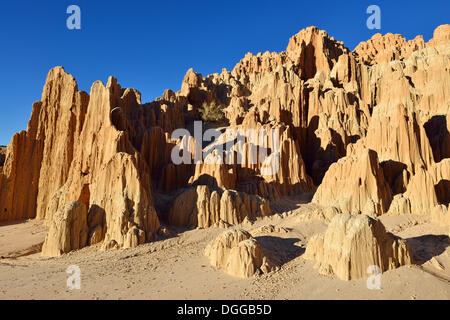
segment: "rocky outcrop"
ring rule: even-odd
[[[434,32],[433,37],[427,44],[427,46],[431,46],[431,47],[439,45],[439,44],[448,42],[450,39],[450,24],[446,24],[437,27]]]
[[[356,215],[342,214],[334,217],[328,227],[324,234],[317,235],[310,239],[305,253],[304,258],[308,260],[312,260],[316,262],[315,266],[321,274],[329,275],[333,275],[342,280],[352,280],[367,277],[367,269],[371,266],[376,266],[383,272],[405,265],[412,264],[412,258],[406,241],[397,238],[391,234],[387,233],[383,225],[380,221],[365,215]]]
[[[42,255],[49,257],[56,257],[74,250],[80,249],[86,246],[88,242],[88,235],[87,212],[86,206],[82,203],[78,202],[74,202],[67,205],[54,214],[49,230],[42,248]]]
[[[87,238],[89,244],[114,241],[121,247],[133,246],[151,239],[159,227],[158,217],[153,207],[151,193],[150,162],[143,158],[136,148],[141,147],[137,144],[148,135],[143,129],[144,123],[132,125],[133,130],[123,131],[133,121],[138,122],[140,95],[136,90],[122,89],[114,78],[110,78],[107,87],[97,81],[92,87],[90,97],[85,93],[78,91],[75,80],[60,67],[50,70],[43,94],[42,101],[35,103],[27,131],[17,134],[9,145],[0,183],[2,211],[1,218],[7,220],[34,217],[45,220],[47,225],[52,225],[56,213],[61,211],[68,203],[79,202],[86,205],[88,226]],[[135,228],[139,229],[144,235],[135,236]],[[120,116],[114,111],[120,108]],[[121,123],[117,117],[122,117]]]
[[[169,224],[177,226],[196,226],[200,228],[204,228],[223,225],[236,225],[242,223],[244,219],[253,220],[259,217],[264,217],[271,214],[270,206],[268,201],[258,196],[250,195],[232,190],[224,190],[221,195],[218,191],[210,191],[209,186],[201,185],[183,192],[175,200],[168,216]]]
[[[15,220],[45,216],[45,208],[52,194],[63,185],[69,174],[69,170],[83,122],[90,96],[78,90],[75,79],[61,68],[56,68],[49,71],[40,102],[36,102],[33,106],[32,113],[27,130],[14,135],[7,149],[5,162],[0,180],[1,191],[0,196],[1,211],[0,220]],[[58,166],[51,165],[58,162]],[[36,213],[41,210],[40,215]]]
[[[364,149],[358,156],[351,157],[347,156],[331,166],[326,175],[323,182],[314,195],[313,202],[319,203],[325,206],[336,207],[341,211],[356,214],[362,213],[367,215],[376,216],[385,213],[389,207],[390,201],[392,196],[390,188],[385,180],[383,170],[380,165],[376,151]]]
[[[101,215],[100,210],[105,214],[104,220],[105,224],[95,224],[91,219],[91,230],[92,234],[100,225],[104,231],[106,228],[104,243],[106,246],[112,241],[116,242],[119,246],[124,248],[133,247],[151,240],[155,238],[155,234],[159,228],[159,220],[155,211],[151,194],[149,192],[149,178],[137,169],[137,165],[132,156],[122,153],[118,153],[106,165],[100,172],[93,185],[95,192],[90,199],[91,208],[89,212],[89,216],[96,217]]]
[[[271,272],[274,267],[264,254],[260,244],[245,230],[236,229],[234,230],[229,230],[220,235],[214,240],[208,244],[205,250],[205,254],[208,258],[212,266],[219,268],[223,268],[226,273],[235,277],[248,278],[258,274]]]
[[[429,214],[436,206],[441,205],[447,206],[450,201],[450,159],[445,159],[438,163],[433,165],[427,170],[420,168],[412,178],[407,188],[406,192],[395,196],[388,213],[399,214]]]
[[[408,41],[400,34],[396,34],[388,33],[384,36],[378,33],[373,35],[371,39],[365,42],[361,42],[355,49],[355,51],[363,62],[370,65],[388,62],[407,58],[413,52],[424,48],[425,44],[422,36],[417,36],[415,39]]]
[[[113,241],[120,247],[135,246],[140,243],[150,240],[159,228],[159,221],[152,203],[150,170],[149,164],[136,149],[138,137],[142,134],[144,140],[147,135],[141,125],[133,125],[134,132],[127,132],[119,130],[129,125],[126,120],[133,121],[140,114],[139,108],[140,96],[135,90],[122,89],[114,78],[110,78],[106,87],[100,82],[96,82],[91,89],[91,96],[76,152],[75,157],[71,164],[69,176],[64,185],[54,194],[47,208],[47,218],[63,204],[72,201],[81,201],[89,208],[88,213],[90,232],[90,243],[104,242],[105,249]],[[121,125],[115,114],[115,121],[112,115],[120,107]],[[131,119],[124,118],[128,115]]]
[[[367,43],[363,43],[354,51],[365,64],[361,70],[360,94],[363,101],[370,104],[371,115],[364,135],[356,142],[347,146],[345,157],[339,161],[340,165],[329,168],[314,200],[317,204],[334,205],[347,202],[348,197],[358,197],[358,204],[345,208],[347,212],[361,211],[361,203],[371,203],[375,197],[372,193],[361,194],[360,188],[354,186],[352,190],[333,194],[332,189],[350,168],[342,164],[352,162],[355,168],[364,167],[366,150],[373,150],[379,157],[374,166],[383,170],[373,171],[379,182],[375,188],[377,194],[383,194],[383,204],[381,210],[374,210],[379,214],[387,212],[402,214],[406,213],[429,214],[436,205],[449,203],[449,194],[444,190],[449,178],[447,168],[449,135],[448,124],[448,113],[450,109],[450,97],[447,93],[450,80],[447,70],[450,65],[450,43],[447,39],[447,26],[440,26],[435,33],[435,39],[426,44],[419,38],[409,42],[397,35],[376,36]]]

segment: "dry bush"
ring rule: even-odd
[[[205,101],[199,109],[199,112],[203,121],[210,122],[220,122],[225,120],[225,116],[221,108],[221,106],[214,101],[210,102],[212,103],[206,103]]]

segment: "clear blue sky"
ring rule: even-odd
[[[185,72],[191,67],[204,75],[220,71],[224,67],[230,70],[248,52],[281,51],[286,48],[289,38],[303,28],[313,24],[326,31],[351,49],[377,32],[366,28],[366,8],[372,4],[380,5],[382,12],[382,33],[402,33],[408,40],[421,33],[428,40],[438,25],[450,22],[450,0],[406,1],[378,1],[374,0],[328,1],[247,0],[155,1],[133,0],[119,1],[81,0],[29,1],[2,1],[0,8],[0,37],[1,41],[0,60],[0,144],[8,144],[13,133],[25,129],[31,112],[32,102],[40,100],[43,84],[50,68],[60,65],[76,77],[80,89],[89,92],[92,83],[97,80],[106,81],[109,75],[116,76],[123,87],[134,87],[143,94],[143,99],[146,103],[161,95],[165,89],[179,90]],[[72,4],[80,5],[82,14],[81,31],[71,31],[66,28],[66,8]]]

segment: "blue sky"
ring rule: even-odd
[[[1,41],[0,60],[0,144],[8,144],[14,132],[26,129],[33,102],[39,100],[47,73],[52,67],[60,65],[76,77],[80,89],[89,92],[93,81],[100,80],[106,82],[108,75],[116,76],[123,87],[134,87],[142,93],[144,102],[148,102],[161,95],[165,89],[179,90],[184,74],[191,67],[204,75],[220,71],[224,68],[230,69],[248,52],[281,51],[286,48],[289,38],[305,27],[315,25],[326,31],[352,49],[361,41],[367,40],[375,33],[402,33],[408,40],[421,33],[426,41],[432,37],[433,30],[440,24],[450,23],[450,0],[408,1],[387,1],[365,0],[335,1],[242,0],[158,1],[130,0],[125,1],[111,0],[30,1],[3,1],[0,7],[0,37]],[[366,29],[366,9],[371,3],[381,7],[382,29],[378,31]],[[81,8],[81,30],[68,30],[66,26],[67,6],[75,4]]]

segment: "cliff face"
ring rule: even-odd
[[[433,39],[426,44],[420,36],[408,42],[400,35],[377,35],[362,43],[352,52],[325,32],[311,26],[290,39],[286,51],[280,53],[248,54],[232,70],[204,77],[191,69],[187,72],[179,92],[167,90],[162,97],[143,105],[139,92],[133,89],[123,89],[112,76],[106,86],[100,82],[93,83],[90,94],[78,91],[76,80],[59,66],[49,72],[40,101],[34,104],[28,128],[13,137],[0,164],[0,222],[29,218],[44,219],[48,225],[62,225],[57,220],[68,204],[75,202],[83,204],[87,210],[87,245],[102,242],[104,248],[134,246],[155,238],[161,219],[205,226],[239,220],[233,213],[244,207],[253,217],[270,214],[269,210],[250,206],[282,196],[315,191],[314,202],[324,206],[336,207],[343,212],[379,215],[387,212],[428,214],[437,205],[449,205],[450,157],[450,24],[437,27]],[[209,156],[223,161],[175,165],[170,154],[179,141],[170,140],[172,132],[179,128],[192,128],[192,121],[199,119],[199,111],[204,103],[219,105],[225,116],[227,129],[253,130],[257,134],[234,144],[223,152],[211,152]],[[185,189],[207,184],[213,197],[197,196],[196,209],[189,213],[174,207]],[[267,160],[259,156],[254,162],[252,150],[255,146],[264,147],[277,159],[278,169],[267,172]],[[190,138],[183,138],[192,160],[197,150],[212,148]],[[274,141],[261,134],[274,131],[280,132]],[[229,138],[225,133],[214,144],[225,144]],[[215,204],[206,211],[203,198]],[[227,159],[235,159],[239,156],[242,163],[228,163]],[[217,202],[226,199],[223,206]]]
[[[401,36],[389,34],[385,36],[375,36],[370,41],[360,44],[355,50],[364,63],[368,82],[362,84],[370,89],[372,105],[370,119],[366,134],[354,144],[348,145],[347,156],[334,165],[333,170],[328,171],[313,200],[320,204],[333,204],[343,209],[364,213],[364,201],[370,198],[366,196],[360,197],[357,205],[346,206],[347,200],[356,194],[352,191],[349,198],[343,193],[330,190],[337,184],[336,177],[350,175],[366,165],[364,161],[357,161],[353,168],[344,165],[348,158],[359,159],[368,150],[376,151],[379,159],[371,168],[372,173],[377,173],[378,161],[384,174],[376,174],[382,180],[376,189],[385,195],[378,199],[387,204],[383,209],[365,213],[382,214],[386,212],[403,213],[429,214],[434,207],[440,204],[448,205],[449,201],[448,193],[449,149],[450,73],[450,43],[448,39],[450,29],[448,25],[437,28],[433,39],[426,44],[420,38],[407,42]],[[369,187],[361,176],[363,183],[354,183],[350,189],[359,192]]]

